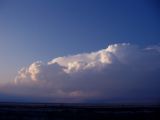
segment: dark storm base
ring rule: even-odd
[[[130,106],[124,105],[126,106],[118,105],[119,106],[113,105],[114,106],[108,105],[103,105],[75,104],[38,104],[10,103],[0,103],[0,120],[160,120],[160,106]]]

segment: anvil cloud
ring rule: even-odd
[[[111,44],[106,48],[101,50],[89,53],[85,53],[74,55],[59,57],[52,60],[46,63],[39,61],[33,63],[29,66],[21,69],[18,73],[14,81],[14,85],[11,85],[10,87],[16,95],[32,96],[36,97],[45,98],[49,101],[58,102],[71,102],[100,101],[104,101],[129,102],[158,102],[160,99],[160,49],[159,45],[142,48],[136,45],[132,45],[128,43]]]

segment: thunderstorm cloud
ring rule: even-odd
[[[160,99],[160,45],[151,46],[143,48],[136,45],[132,45],[128,43],[119,43],[110,45],[104,49],[97,51],[89,53],[85,53],[74,55],[66,56],[55,58],[47,63],[41,61],[37,61],[26,67],[19,70],[17,75],[14,81],[11,85],[6,86],[2,89],[7,93],[12,93],[18,96],[23,96],[27,97],[36,98],[43,101],[58,102],[90,102],[94,101],[105,102],[158,102]],[[7,91],[4,89],[9,89],[12,91]]]

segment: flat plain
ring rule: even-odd
[[[160,120],[160,106],[158,105],[116,105],[96,104],[66,104],[58,103],[54,104],[46,103],[0,103],[0,120]]]

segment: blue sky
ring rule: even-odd
[[[35,61],[40,60],[45,61],[49,61],[56,57],[61,56],[70,55],[87,52],[96,51],[100,49],[105,48],[110,44],[119,43],[126,43],[137,44],[141,46],[148,46],[160,43],[160,17],[159,0],[0,0],[0,57],[1,55],[0,64],[1,68],[0,70],[1,82],[7,82],[14,79],[16,75],[18,70],[22,67],[30,64]]]
[[[26,65],[38,59],[46,61],[55,57],[65,55],[77,53],[82,52],[87,52],[97,50],[101,48],[105,48],[108,44],[113,43],[127,42],[132,43],[144,45],[159,43],[160,37],[160,21],[158,1],[154,0],[99,0],[56,0],[13,0],[0,0],[0,49],[1,61],[0,63],[3,69],[0,72],[1,77],[5,74],[12,74],[23,65]],[[6,77],[1,79],[7,80]]]

